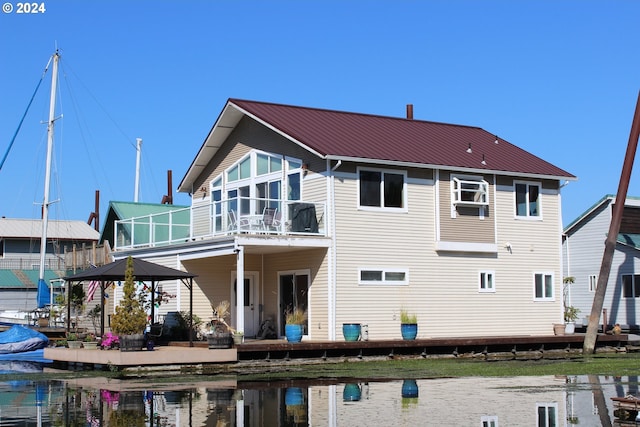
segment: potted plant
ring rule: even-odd
[[[89,333],[84,340],[83,344],[83,348],[88,349],[97,349],[98,343],[95,334],[91,333]]]
[[[147,322],[147,316],[135,287],[135,280],[133,268],[133,260],[130,256],[127,261],[127,266],[125,272],[125,281],[123,287],[123,297],[111,317],[111,328],[114,333],[119,335],[120,349],[122,351],[141,350],[144,346],[144,332]]]
[[[233,342],[233,338],[232,334],[234,331],[227,322],[227,320],[230,316],[230,305],[229,301],[225,300],[214,306],[212,304],[213,314],[213,318],[211,322],[210,330],[206,335],[209,349],[216,349],[231,348]]]
[[[82,344],[81,340],[80,342],[76,333],[68,333],[66,337],[66,340],[68,348],[73,349],[77,349],[81,348]]]
[[[307,311],[297,307],[287,312],[285,318],[285,334],[287,341],[292,342],[300,342],[304,333],[304,327],[306,323],[307,319]]]
[[[413,340],[416,338],[418,329],[417,320],[417,315],[411,314],[403,308],[400,312],[401,328],[401,332],[403,340]]]
[[[575,283],[575,278],[572,276],[568,276],[563,278],[563,300],[564,314],[565,330],[565,334],[573,334],[575,331],[575,321],[576,321],[581,310],[569,304],[569,288],[571,284]]]
[[[565,334],[573,334],[575,331],[575,323],[581,310],[572,306],[566,306],[564,311],[565,329]]]
[[[235,331],[233,334],[234,345],[235,344],[242,344],[244,341],[244,332],[240,331]]]

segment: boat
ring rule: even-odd
[[[33,325],[35,321],[34,313],[21,310],[4,310],[0,312],[0,325]]]
[[[19,325],[15,325],[4,332],[0,332],[0,354],[13,354],[27,352],[42,349],[48,346],[49,340],[46,335],[25,326]]]

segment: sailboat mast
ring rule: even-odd
[[[42,209],[42,232],[41,237],[40,260],[39,278],[38,287],[39,292],[47,288],[44,278],[45,274],[45,261],[47,241],[48,220],[50,184],[51,166],[52,160],[55,114],[55,101],[58,71],[59,52],[57,50],[53,56],[52,79],[51,85],[49,117],[47,125],[47,149],[45,175],[44,193]],[[40,302],[48,300],[43,296],[39,298]]]

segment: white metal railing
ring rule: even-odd
[[[119,220],[115,222],[115,239],[114,250],[118,250],[169,245],[193,240],[238,234],[250,234],[268,236],[300,235],[327,236],[326,217],[326,202],[295,201],[276,199],[257,199],[238,197],[240,198],[216,202],[188,208],[177,209],[172,211]]]

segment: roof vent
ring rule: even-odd
[[[407,104],[406,109],[406,118],[409,120],[413,120],[413,104]]]

